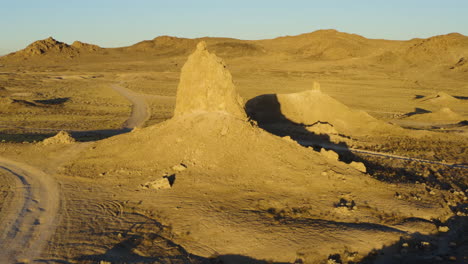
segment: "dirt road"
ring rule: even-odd
[[[13,201],[7,206],[0,211],[4,219],[0,233],[0,247],[2,250],[0,257],[0,263],[30,262],[39,257],[42,250],[49,239],[50,235],[54,232],[56,224],[56,216],[59,206],[59,188],[56,182],[42,171],[38,169],[22,163],[16,162],[0,157],[0,169],[6,173],[7,177],[11,177],[16,186]]]
[[[121,86],[117,84],[113,84],[111,87],[121,95],[125,98],[132,103],[132,110],[131,115],[124,124],[124,128],[130,128],[139,127],[143,126],[145,122],[149,119],[150,115],[149,108],[143,95],[141,95]]]

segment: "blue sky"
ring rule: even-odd
[[[127,0],[0,0],[0,54],[18,50],[34,41],[52,36],[58,40],[70,43],[76,40],[95,44],[105,47],[125,46],[161,35],[170,35],[182,37],[220,36],[247,39],[259,39],[310,32],[320,29],[336,29],[340,31],[359,34],[369,38],[408,39],[458,32],[468,36],[468,0],[323,0],[319,1],[311,0],[236,0],[232,1],[212,0]]]

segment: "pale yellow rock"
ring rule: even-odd
[[[68,132],[64,131],[61,131],[54,136],[46,139],[42,141],[42,144],[46,145],[57,144],[70,144],[75,142],[75,140]]]
[[[174,166],[173,165],[172,170],[173,170],[177,172],[181,172],[187,169],[187,167],[183,164],[178,164]]]
[[[213,54],[208,52],[206,48],[206,43],[203,41],[198,44],[195,52],[191,54],[182,69],[180,80],[177,92],[176,105],[174,115],[175,117],[202,111],[209,112],[223,112],[235,116],[239,118],[246,119],[246,115],[243,106],[243,101],[236,91],[231,75],[222,59]]]
[[[439,232],[448,232],[449,231],[449,227],[445,226],[439,226],[438,229]]]
[[[349,164],[349,165],[357,170],[362,171],[360,172],[366,173],[367,170],[364,164],[360,162],[354,162],[354,161]]]
[[[320,85],[318,82],[314,81],[313,84],[312,90],[316,90],[320,91],[321,90]]]
[[[165,178],[158,179],[153,181],[147,182],[141,186],[144,188],[147,189],[153,189],[157,190],[166,189],[170,189],[171,187],[170,183],[168,178],[164,177]]]
[[[339,158],[339,155],[335,152],[332,150],[327,150],[323,148],[320,151],[321,154],[327,158],[332,160],[336,160],[336,162]]]

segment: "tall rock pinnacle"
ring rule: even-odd
[[[198,112],[224,112],[240,118],[245,119],[246,115],[243,106],[243,102],[241,98],[237,93],[231,75],[222,59],[213,54],[208,52],[206,48],[206,43],[203,41],[198,44],[194,53],[190,55],[182,70],[179,84],[177,92],[176,104],[174,116],[178,116]]]

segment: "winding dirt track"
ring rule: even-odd
[[[11,203],[7,206],[0,208],[0,212],[2,219],[0,234],[0,263],[11,263],[20,262],[29,263],[40,257],[42,250],[55,230],[56,224],[56,218],[59,208],[60,199],[59,194],[59,185],[51,176],[38,169],[23,163],[12,161],[0,156],[0,168],[15,186],[15,190]],[[113,85],[112,88],[127,99],[132,103],[132,114],[124,124],[123,128],[132,128],[142,126],[148,120],[150,115],[148,106],[143,96],[118,85]],[[82,147],[72,147],[73,152],[79,152]]]
[[[143,95],[134,92],[117,84],[113,84],[111,87],[121,95],[125,98],[132,103],[132,111],[130,116],[128,120],[124,124],[124,128],[130,128],[139,127],[143,126],[145,122],[149,119],[150,115],[149,108]]]
[[[0,255],[0,263],[29,262],[40,256],[43,248],[55,230],[56,223],[55,223],[59,205],[59,188],[56,182],[48,175],[38,169],[22,163],[16,162],[0,157],[0,169],[13,179],[16,184],[16,189],[12,203],[5,208],[2,208],[2,212],[5,216],[0,235],[0,247],[3,251]]]

